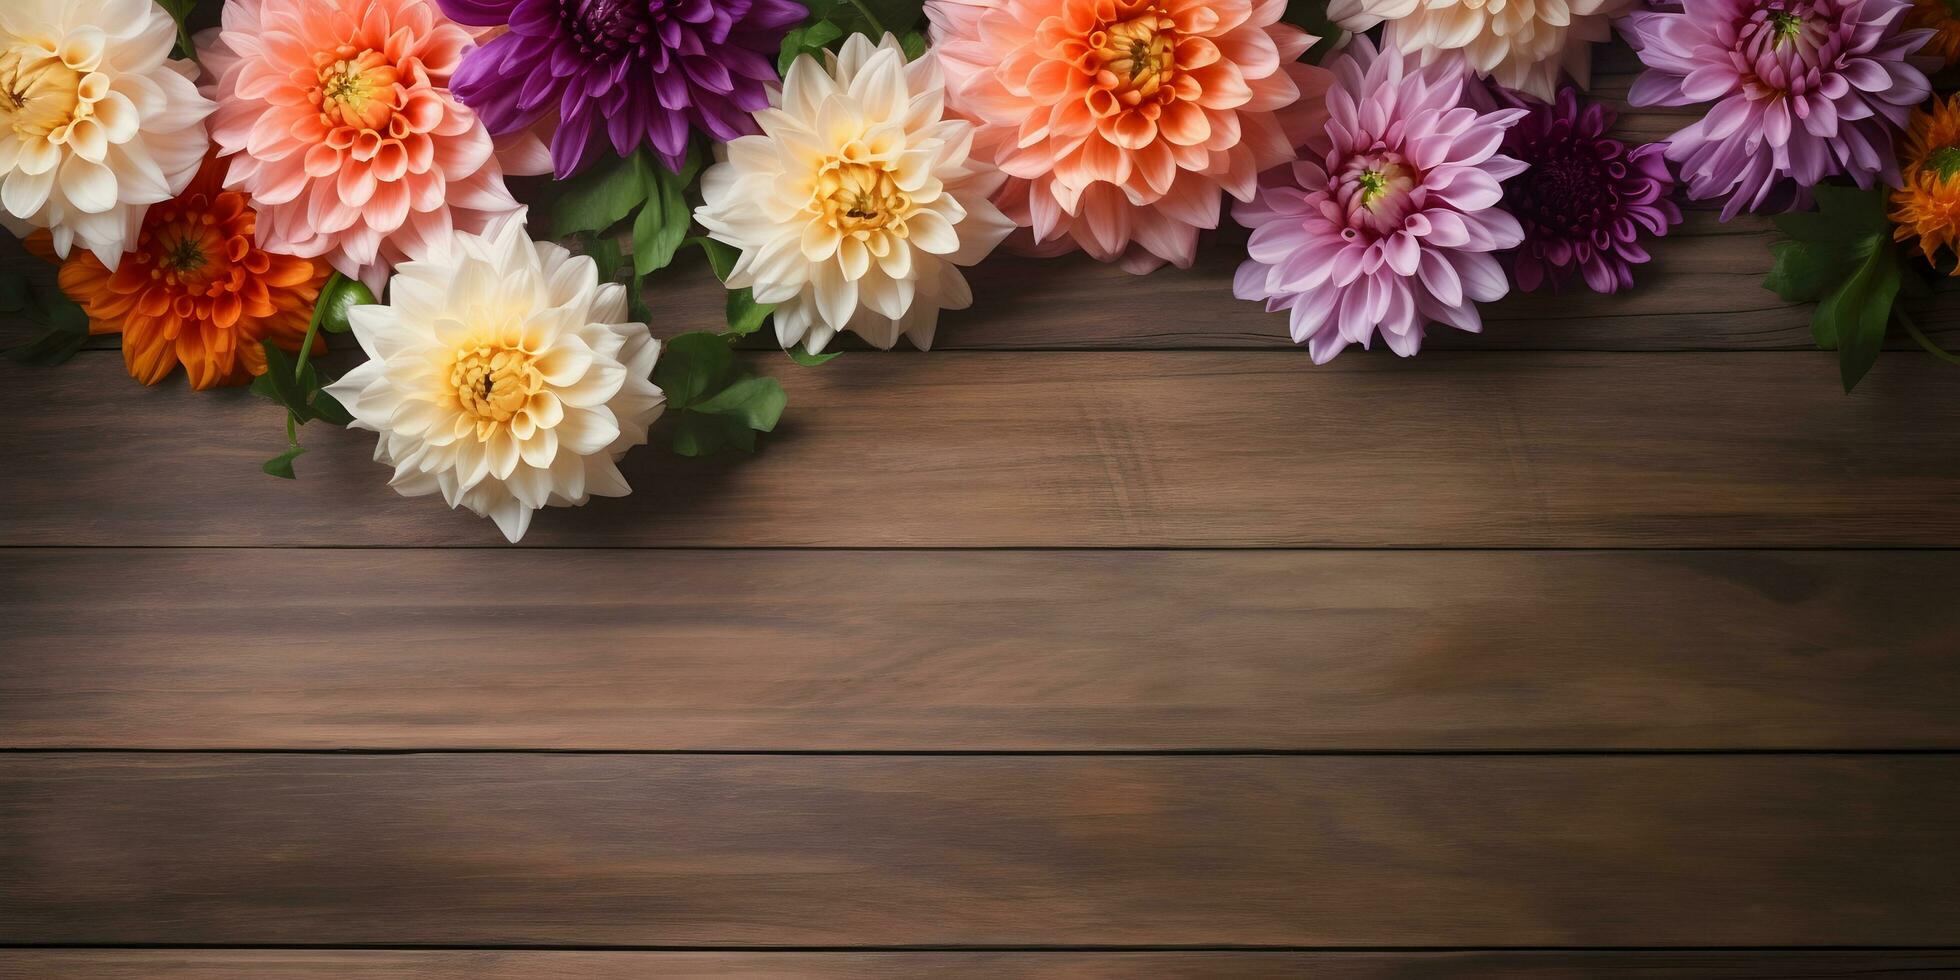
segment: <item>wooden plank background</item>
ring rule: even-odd
[[[488,523],[389,493],[365,435],[309,430],[296,484],[256,472],[283,441],[276,412],[248,395],[133,386],[107,338],[57,370],[0,366],[0,871],[0,978],[998,977],[1866,976],[1960,971],[1960,670],[1960,375],[1896,341],[1856,395],[1839,392],[1833,355],[1810,350],[1808,312],[1761,289],[1771,225],[1693,211],[1628,296],[1515,297],[1493,306],[1482,337],[1439,331],[1414,361],[1354,352],[1318,369],[1286,340],[1283,320],[1229,296],[1241,233],[1219,232],[1195,268],[1139,279],[1084,259],[992,259],[931,354],[854,352],[811,371],[760,349],[749,355],[791,391],[788,421],[756,457],[685,462],[645,449],[627,459],[634,496],[540,515],[524,548],[506,548]],[[722,298],[691,255],[653,287],[656,334],[713,326]],[[1947,289],[1914,309],[1930,332],[1960,347],[1960,301]],[[1679,112],[1633,112],[1621,130],[1652,139],[1681,124]],[[1623,95],[1629,61],[1609,54],[1597,92]]]

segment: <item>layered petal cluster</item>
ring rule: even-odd
[[[627,302],[623,285],[599,282],[594,262],[554,244],[531,242],[519,218],[498,220],[483,236],[457,234],[424,259],[402,263],[391,282],[388,304],[355,307],[348,318],[368,360],[327,388],[355,417],[351,427],[380,432],[375,459],[395,469],[391,485],[405,497],[441,493],[447,503],[492,518],[511,542],[521,539],[536,508],[583,505],[593,496],[623,496],[631,491],[616,464],[629,448],[646,443],[648,428],[664,407],[664,394],[649,380],[660,348],[642,323],[624,322]]]
[[[1889,216],[1895,225],[1893,238],[1900,242],[1915,242],[1929,264],[1952,259],[1956,249],[1960,249],[1960,96],[1935,97],[1925,108],[1913,112],[1901,148],[1902,186],[1891,195]],[[1949,274],[1960,275],[1960,264],[1954,265]]]
[[[71,254],[59,272],[59,285],[88,315],[92,334],[121,333],[124,360],[131,376],[145,384],[157,384],[182,364],[194,389],[241,384],[267,370],[261,340],[295,352],[302,344],[319,290],[331,271],[321,261],[268,252],[255,242],[256,215],[242,194],[221,188],[222,166],[211,161],[177,198],[150,207],[129,252],[113,271],[91,253]]]
[[[205,88],[220,104],[212,119],[212,138],[228,160],[227,186],[248,192],[261,217],[260,240],[273,251],[327,259],[333,267],[379,293],[393,264],[420,255],[455,231],[481,232],[493,218],[517,211],[490,136],[473,112],[456,100],[447,85],[472,40],[468,31],[444,17],[433,0],[226,0],[221,30],[204,35],[200,57],[216,81]]]
[[[1479,75],[1503,86],[1551,101],[1562,75],[1569,75],[1582,89],[1590,85],[1591,44],[1611,40],[1611,19],[1638,0],[1332,0],[1328,15],[1345,29],[1362,32],[1386,21],[1384,43],[1421,56],[1424,66],[1445,58],[1460,57]]]
[[[553,115],[559,120],[550,151],[560,178],[578,170],[604,138],[620,156],[630,156],[641,144],[650,145],[672,171],[681,170],[691,129],[723,142],[754,131],[749,114],[767,105],[767,91],[776,80],[774,56],[788,30],[806,18],[806,9],[792,0],[440,0],[457,22],[482,28],[509,28],[467,55],[452,84],[456,93],[478,112],[493,133],[515,132]]]
[[[209,145],[202,122],[215,108],[194,86],[195,65],[168,57],[177,35],[174,21],[151,0],[5,0],[0,3],[0,222],[17,235],[48,228],[54,252],[65,258],[77,242],[109,268],[115,268],[140,226],[147,206],[175,197],[193,179]]]
[[[1249,260],[1238,269],[1233,290],[1241,299],[1262,300],[1270,311],[1288,310],[1293,340],[1307,345],[1314,363],[1325,363],[1353,343],[1369,348],[1376,330],[1398,356],[1415,355],[1430,321],[1473,332],[1482,330],[1476,304],[1505,296],[1509,285],[1493,252],[1514,247],[1524,239],[1518,220],[1501,209],[1502,181],[1523,171],[1524,164],[1498,152],[1506,129],[1525,113],[1516,108],[1483,112],[1462,103],[1467,74],[1456,61],[1417,67],[1414,58],[1357,37],[1332,66],[1336,82],[1326,98],[1330,117],[1291,166],[1267,175],[1255,200],[1235,206],[1233,217],[1250,229]]]
[[[1566,87],[1550,103],[1503,89],[1492,94],[1499,105],[1523,109],[1526,114],[1507,129],[1501,150],[1528,165],[1526,172],[1505,182],[1504,208],[1520,221],[1525,240],[1511,256],[1513,279],[1520,290],[1557,289],[1576,273],[1595,292],[1611,293],[1633,287],[1632,266],[1650,261],[1643,241],[1663,235],[1683,217],[1670,197],[1676,185],[1663,156],[1663,144],[1646,143],[1633,148],[1607,135],[1616,115],[1603,105],[1582,99],[1574,88]]]
[[[1320,95],[1330,82],[1328,72],[1297,60],[1317,39],[1280,21],[1286,0],[928,0],[935,56],[946,70],[950,106],[978,123],[977,150],[1010,176],[997,203],[1030,234],[1022,244],[1039,255],[1078,248],[1141,273],[1166,263],[1188,267],[1195,255],[1198,231],[1216,227],[1224,193],[1248,201],[1256,190],[1258,173],[1292,159],[1294,146],[1325,117]]]
[[[1901,27],[1910,0],[1687,0],[1682,6],[1629,13],[1619,23],[1646,68],[1629,91],[1633,106],[1713,104],[1703,116],[1671,136],[1665,156],[1676,164],[1693,200],[1729,196],[1721,212],[1724,221],[1742,211],[1775,210],[1808,203],[1808,188],[1833,175],[1847,175],[1863,188],[1880,179],[1896,187],[1899,177],[1892,145],[1910,110],[1930,93],[1928,79],[1910,55],[1925,43],[1930,32]]]
[[[776,104],[756,115],[763,134],[738,138],[702,177],[703,205],[695,215],[711,237],[742,250],[726,284],[733,288],[750,287],[759,302],[777,304],[774,315],[779,340],[786,349],[801,341],[811,353],[821,351],[838,331],[851,330],[882,349],[908,335],[920,349],[930,348],[940,310],[966,308],[973,297],[960,269],[984,258],[1016,227],[989,199],[1006,179],[992,164],[971,157],[975,127],[965,120],[944,118],[944,89],[938,64],[927,58],[908,64],[898,41],[888,35],[877,45],[856,34],[822,62],[805,55],[792,65]]]

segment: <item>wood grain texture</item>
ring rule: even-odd
[[[0,755],[0,944],[281,944],[927,946],[1960,946],[1960,755],[1843,756],[1253,757],[462,755]]]
[[[791,980],[913,980],[920,977],[984,980],[1025,977],[1034,980],[1244,980],[1251,977],[1351,980],[1523,978],[1541,980],[1611,976],[1720,978],[1724,980],[1915,977],[1960,969],[1960,953],[1932,951],[1637,952],[854,952],[815,953],[506,951],[16,950],[0,953],[0,980],[485,980]]]
[[[1960,748],[1960,608],[1951,599],[1960,553],[902,552],[63,550],[0,549],[0,620],[8,624],[8,654],[0,659],[0,747],[409,749],[858,750]],[[458,584],[495,581],[525,585],[487,591]]]
[[[525,544],[603,546],[1503,547],[1960,546],[1960,401],[1950,397],[1951,368],[1921,356],[1887,355],[1855,395],[1841,394],[1830,354],[1559,354],[1346,359],[1316,371],[1293,352],[1053,354],[951,353],[922,358],[861,356],[786,375],[792,410],[758,456],[686,460],[649,447],[624,460],[634,495],[539,515]],[[502,545],[492,522],[390,491],[366,433],[308,427],[298,482],[266,478],[257,466],[283,443],[277,412],[244,392],[202,393],[130,385],[113,358],[92,356],[52,373],[0,366],[0,417],[35,421],[0,428],[0,458],[8,459],[0,545]]]

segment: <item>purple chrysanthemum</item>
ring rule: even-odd
[[[560,119],[550,145],[554,169],[561,179],[578,169],[603,133],[622,157],[644,143],[651,146],[670,169],[680,169],[692,128],[723,142],[756,131],[750,113],[767,105],[767,86],[776,82],[773,57],[787,31],[806,16],[806,8],[789,0],[439,0],[447,15],[466,26],[510,28],[467,54],[450,89],[478,114],[493,135],[524,129],[554,110]]]
[[[1473,333],[1482,329],[1476,302],[1496,300],[1509,288],[1494,252],[1516,246],[1523,238],[1518,221],[1501,208],[1501,181],[1523,171],[1523,164],[1498,152],[1505,128],[1524,113],[1519,108],[1483,112],[1462,103],[1468,75],[1460,63],[1448,59],[1424,68],[1396,49],[1379,52],[1366,37],[1357,37],[1331,66],[1336,83],[1327,91],[1328,122],[1301,150],[1301,160],[1266,175],[1254,199],[1234,206],[1233,217],[1250,230],[1249,256],[1234,278],[1235,296],[1265,302],[1269,310],[1289,310],[1292,339],[1307,346],[1314,363],[1325,363],[1353,342],[1368,348],[1377,330],[1398,356],[1417,353],[1427,324],[1435,321]]]
[[[1566,86],[1550,104],[1524,94],[1496,88],[1492,93],[1499,105],[1524,109],[1526,114],[1506,131],[1503,151],[1529,165],[1524,174],[1505,182],[1505,208],[1520,220],[1525,239],[1512,256],[1513,278],[1520,291],[1533,291],[1547,285],[1556,290],[1577,271],[1590,289],[1604,294],[1632,287],[1632,266],[1650,261],[1640,238],[1663,235],[1683,217],[1669,197],[1676,185],[1663,156],[1664,144],[1648,143],[1629,150],[1623,141],[1606,136],[1616,115],[1602,104],[1582,100],[1576,89]]]
[[[1900,29],[1910,0],[1687,0],[1624,17],[1619,25],[1647,68],[1632,87],[1628,101],[1636,106],[1714,103],[1705,116],[1674,134],[1665,156],[1678,164],[1692,200],[1731,195],[1721,211],[1724,220],[1743,210],[1775,210],[1808,204],[1808,187],[1840,173],[1868,188],[1876,178],[1896,185],[1899,176],[1891,144],[1911,109],[1931,92],[1928,79],[1910,56],[1931,32]]]

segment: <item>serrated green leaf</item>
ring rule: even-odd
[[[733,355],[725,340],[716,334],[696,331],[675,336],[665,344],[656,363],[654,381],[662,390],[669,405],[678,408],[686,408],[709,393],[720,391],[733,363]]]
[[[795,346],[785,351],[795,363],[805,367],[813,367],[821,365],[840,356],[844,352],[840,350],[819,354],[810,354],[802,344]]]
[[[565,237],[583,232],[597,234],[605,231],[623,219],[645,200],[649,184],[647,174],[650,165],[641,151],[628,159],[610,158],[569,179],[554,205],[552,231],[555,237]]]
[[[1814,330],[1821,335],[1827,331],[1837,340],[1842,381],[1846,392],[1850,392],[1875,363],[1882,348],[1899,286],[1899,276],[1896,251],[1887,248],[1873,250],[1844,284],[1821,302],[1814,315]]]
[[[719,392],[690,406],[690,410],[704,414],[726,416],[738,419],[749,429],[766,432],[774,429],[787,403],[787,395],[774,378],[751,376],[735,381]]]
[[[778,74],[786,76],[790,67],[799,57],[821,51],[830,43],[844,36],[845,30],[833,22],[819,19],[791,30],[785,37],[780,50],[778,62]]]
[[[262,464],[262,472],[269,475],[285,479],[297,479],[292,465],[295,459],[306,451],[301,445],[293,444],[286,451],[268,460]]]

